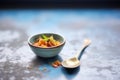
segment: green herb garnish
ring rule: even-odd
[[[43,34],[42,37],[44,40],[49,41],[49,38]]]

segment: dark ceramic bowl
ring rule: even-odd
[[[32,36],[28,39],[28,43],[32,51],[38,56],[48,58],[53,57],[57,55],[59,54],[57,53],[60,53],[65,43],[65,40],[61,35],[53,33],[40,33],[42,34],[37,34]],[[42,36],[43,34],[47,36],[49,36],[53,35],[54,39],[60,42],[61,44],[57,46],[45,48],[33,46],[33,44],[37,38]]]

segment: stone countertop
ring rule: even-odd
[[[82,10],[76,9],[74,10],[0,10],[0,80],[120,80],[120,51],[119,47],[120,41],[120,10]],[[41,58],[36,56],[31,50],[28,45],[27,41],[28,37],[34,34],[38,33],[42,33],[43,32],[52,32],[60,34],[64,36],[66,40],[66,43],[63,49],[59,55],[55,57],[47,59]],[[92,44],[83,52],[83,55],[81,59],[81,64],[79,68],[69,70],[62,67],[57,68],[53,68],[50,64],[54,61],[57,60],[61,60],[61,61],[71,57],[75,54],[77,50],[79,50],[85,38],[88,38],[92,40]]]

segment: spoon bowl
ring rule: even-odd
[[[80,65],[80,61],[75,57],[71,58],[62,62],[62,66],[68,68],[74,68],[79,66]]]
[[[81,50],[77,52],[75,56],[69,59],[62,61],[62,66],[66,68],[75,68],[79,66],[80,66],[80,60],[78,58],[80,54],[82,51],[83,50],[90,45],[91,41],[92,40],[86,39],[85,38],[84,43],[81,49],[79,49]]]

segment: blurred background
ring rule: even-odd
[[[120,5],[120,1],[118,0],[68,0],[70,1],[66,0],[0,0],[0,8],[24,8],[22,9],[29,8],[118,8],[120,7],[119,3]]]
[[[119,64],[120,58],[120,51],[119,47],[120,41],[120,7],[119,0],[74,0],[66,1],[62,0],[58,1],[54,0],[0,0],[0,80],[40,80],[38,79],[45,80],[80,80],[78,79],[85,80],[119,80],[120,78],[120,62]],[[36,58],[35,54],[30,50],[28,45],[27,42],[28,37],[35,34],[39,33],[43,33],[44,32],[48,32],[57,33],[62,35],[65,37],[66,41],[65,47],[59,55],[63,60],[73,56],[76,52],[81,46],[85,38],[88,38],[92,40],[92,46],[91,44],[84,53],[83,58],[82,56],[81,62],[82,62],[79,70],[75,73],[71,74],[64,72],[63,68],[54,69],[49,65],[46,66],[46,62],[45,61],[38,58]],[[30,70],[25,68],[30,64],[34,65],[33,69]],[[45,65],[47,71],[45,72],[41,70],[41,65],[43,70]]]

